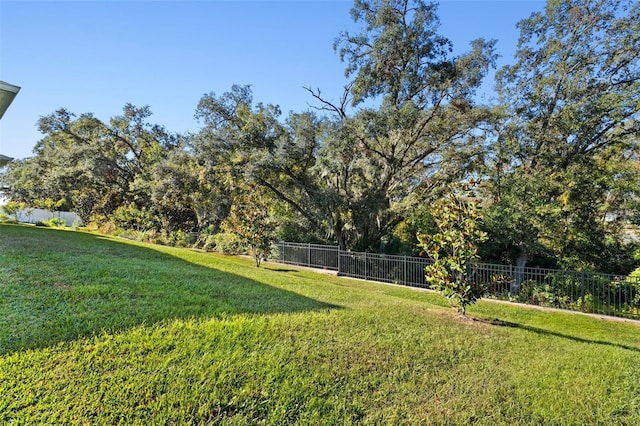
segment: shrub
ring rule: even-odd
[[[178,247],[186,247],[190,246],[190,237],[189,233],[186,232],[181,230],[179,230],[174,233],[173,234],[173,245],[177,246]]]
[[[148,209],[144,208],[140,209],[133,202],[128,205],[124,205],[117,208],[111,215],[112,221],[119,227],[125,229],[143,230],[156,228],[156,221],[152,213]]]
[[[540,283],[532,280],[528,280],[522,282],[521,290],[518,294],[516,300],[519,302],[534,305],[559,308],[565,308],[569,306],[569,297],[560,293],[558,293],[554,286],[547,283]]]
[[[112,222],[108,220],[105,220],[105,221],[98,224],[97,230],[101,233],[111,235],[115,235],[117,229],[116,225]]]
[[[125,229],[120,232],[118,232],[119,236],[119,237],[135,241],[144,241],[142,237],[143,237],[142,233],[141,232],[130,229]]]
[[[247,251],[243,245],[241,238],[237,235],[233,233],[218,233],[213,238],[214,242],[216,251],[223,254],[235,255],[244,253]]]
[[[66,227],[66,221],[62,219],[58,218],[52,218],[48,220],[48,223],[50,227]]]
[[[577,306],[582,312],[586,312],[593,313],[597,312],[597,305],[595,299],[592,294],[587,294],[577,302]]]
[[[2,206],[2,211],[8,216],[13,216],[17,221],[17,212],[19,211],[20,207],[18,203],[14,201],[10,201],[3,205]]]
[[[14,218],[12,218],[5,214],[1,213],[0,214],[0,223],[18,223],[18,221]]]
[[[154,229],[150,229],[145,231],[140,231],[140,235],[141,241],[157,244],[167,245],[167,238],[166,233],[158,231]]]

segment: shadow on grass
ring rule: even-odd
[[[248,277],[216,269],[216,258],[206,259],[207,264],[203,266],[201,256],[209,256],[203,253],[191,253],[196,263],[156,250],[116,241],[93,234],[20,226],[0,225],[0,314],[3,324],[0,328],[0,355],[19,350],[46,347],[63,341],[86,337],[105,332],[111,333],[142,325],[177,319],[215,318],[231,314],[256,314],[287,313],[340,308],[265,283]],[[255,275],[261,277],[272,272],[256,271]],[[231,269],[245,267],[233,264]]]
[[[558,337],[581,343],[595,344],[614,347],[636,352],[640,352],[639,348],[627,345],[607,341],[588,339],[548,330],[502,320],[496,319],[480,319],[479,321],[498,326],[520,329],[536,333],[541,335]]]
[[[264,269],[276,272],[291,273],[300,272],[299,270],[293,269],[282,268],[278,267],[274,267],[264,266],[263,269]]]

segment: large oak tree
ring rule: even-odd
[[[626,0],[549,0],[544,11],[535,13],[518,24],[521,32],[514,64],[501,70],[497,78],[502,101],[508,108],[495,134],[492,193],[495,203],[491,214],[496,218],[493,236],[502,233],[502,239],[511,239],[507,245],[519,248],[519,258],[526,260],[529,253],[545,254],[557,260],[560,266],[580,269],[607,268],[613,254],[621,245],[620,222],[631,201],[638,197],[638,155],[640,100],[640,3]]]
[[[495,58],[492,41],[474,40],[470,53],[456,57],[451,54],[451,42],[437,34],[438,22],[435,5],[411,0],[366,1],[357,0],[351,14],[362,30],[356,34],[342,33],[336,43],[336,49],[347,66],[346,74],[351,80],[338,103],[326,99],[319,90],[308,89],[325,115],[308,113],[291,114],[283,125],[277,121],[279,111],[275,106],[261,104],[253,105],[249,88],[237,86],[221,97],[211,93],[201,99],[197,114],[204,124],[199,138],[201,146],[212,146],[221,160],[217,164],[232,164],[244,177],[272,190],[273,195],[289,205],[307,225],[325,237],[336,240],[342,248],[377,249],[381,239],[430,196],[439,179],[446,180],[458,175],[478,153],[472,143],[475,129],[487,116],[486,109],[473,104],[472,95]]]

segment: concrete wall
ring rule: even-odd
[[[48,210],[40,209],[22,209],[16,214],[18,222],[31,223],[35,223],[39,221],[45,222],[53,218],[58,218],[64,220],[67,226],[71,226],[75,224],[81,224],[81,220],[79,216],[72,212],[52,212]]]

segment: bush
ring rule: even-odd
[[[576,310],[594,313],[605,313],[615,310],[626,314],[636,312],[640,307],[640,282],[632,277],[625,280],[613,280],[608,276],[592,275],[584,277],[584,284],[580,275],[561,273],[546,275],[547,282],[537,282],[533,280],[524,281],[520,291],[515,298],[518,302],[542,306]]]
[[[143,236],[141,232],[130,229],[125,229],[118,232],[119,236],[119,237],[135,241],[144,241]]]
[[[141,241],[147,242],[155,244],[159,244],[166,245],[167,239],[165,234],[154,229],[139,232],[141,236]]]
[[[106,220],[105,221],[98,224],[97,230],[101,233],[109,235],[115,235],[117,229],[116,225],[113,222]]]
[[[213,236],[216,251],[223,254],[234,255],[246,253],[246,249],[243,244],[241,238],[237,235],[233,233],[220,233]]]
[[[126,229],[121,230],[117,230],[116,232],[118,236],[136,241],[143,242],[151,243],[153,244],[170,245],[166,234],[157,231],[153,229],[142,231],[143,230]]]
[[[152,229],[156,227],[156,220],[153,214],[148,209],[144,208],[140,209],[133,203],[121,206],[114,210],[110,217],[113,222],[120,228],[127,229],[141,230]]]
[[[18,220],[17,215],[21,207],[17,202],[13,201],[9,201],[1,207],[2,211],[7,215],[10,216],[14,216],[15,219]]]
[[[587,294],[577,302],[577,307],[583,312],[585,312],[594,313],[598,311],[596,302],[594,296],[590,294]]]
[[[617,283],[622,289],[625,299],[630,306],[635,309],[640,309],[640,268],[638,268],[629,275],[626,280]]]
[[[522,283],[521,290],[518,294],[516,300],[521,303],[558,308],[565,308],[569,307],[569,296],[560,293],[553,287],[555,286],[545,283],[541,283],[531,280],[527,280]]]
[[[48,220],[48,223],[50,227],[66,227],[66,221],[62,219],[56,218],[52,218]]]
[[[191,238],[189,233],[182,230],[177,231],[169,234],[169,239],[170,245],[178,247],[189,247],[191,244]]]
[[[14,218],[8,216],[8,215],[0,213],[0,223],[12,223],[14,224],[19,222]]]
[[[42,227],[66,227],[66,223],[63,219],[53,218],[48,219],[50,220],[43,221],[39,221],[35,222],[35,226]]]

